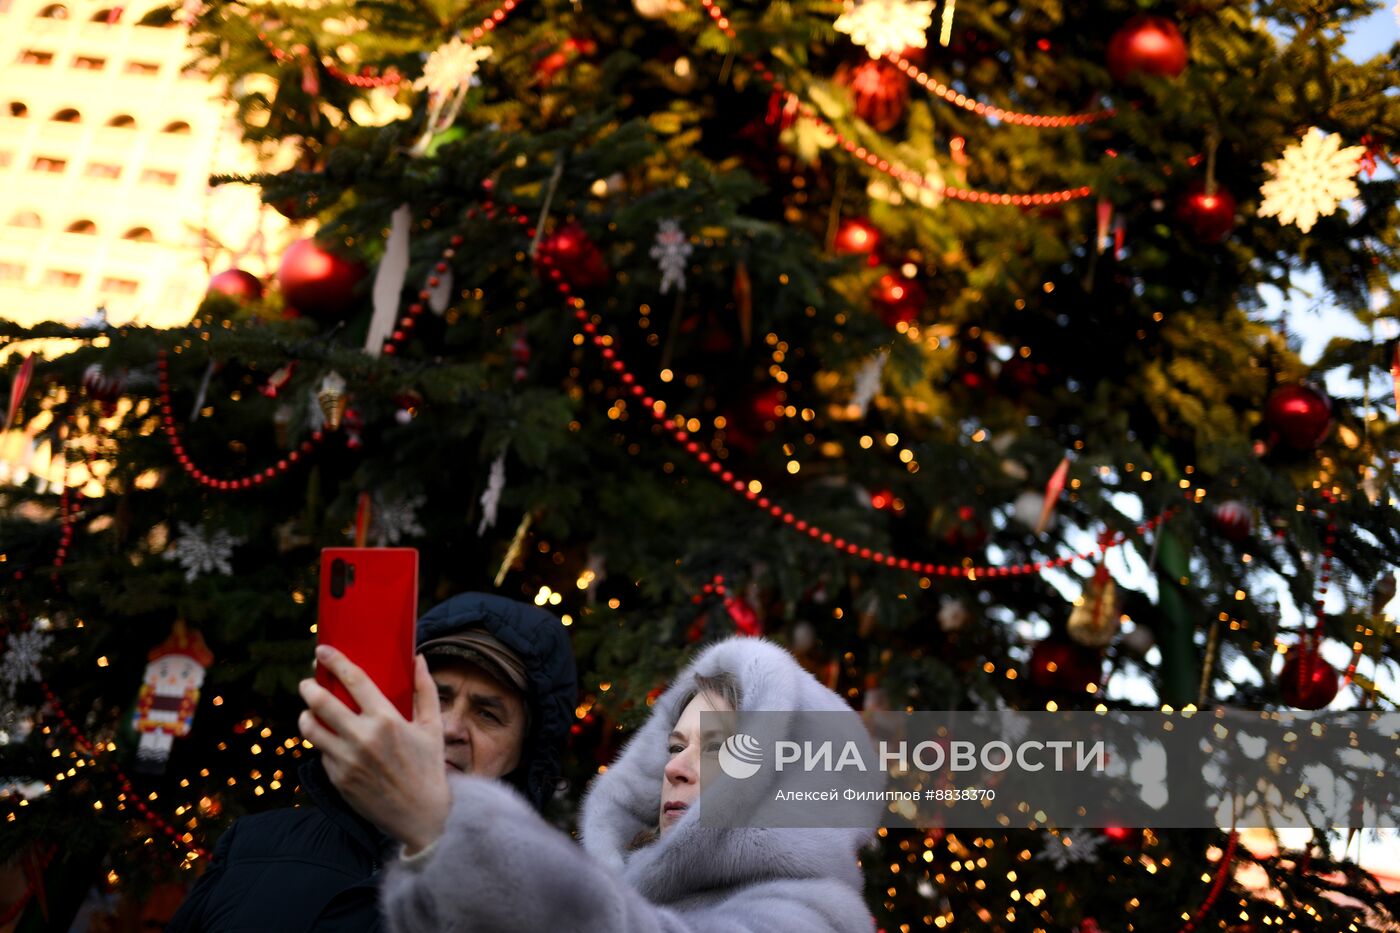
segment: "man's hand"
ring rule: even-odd
[[[362,710],[358,715],[313,679],[302,680],[298,688],[309,709],[299,716],[300,733],[322,752],[323,764],[333,784],[352,807],[387,834],[403,842],[411,855],[434,842],[443,832],[452,801],[445,772],[443,730],[436,689],[422,655],[415,658],[414,720],[408,722],[360,668],[333,648],[323,645],[316,647],[316,660],[337,677]]]

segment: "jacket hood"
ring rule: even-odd
[[[829,712],[850,715],[853,729],[860,730],[859,718],[847,703],[808,674],[784,648],[760,638],[734,637],[706,648],[677,677],[654,705],[650,718],[628,742],[614,763],[592,783],[584,801],[580,823],[583,845],[593,856],[621,871],[630,883],[653,903],[670,903],[707,890],[726,889],[769,880],[822,878],[848,884],[859,894],[863,884],[856,858],[857,850],[870,838],[876,819],[865,829],[722,827],[700,825],[698,808],[691,808],[661,839],[635,851],[628,850],[639,834],[658,826],[664,768],[669,758],[667,739],[693,686],[693,676],[729,673],[740,683],[740,710]]]
[[[577,703],[577,687],[574,657],[566,629],[558,618],[540,608],[491,594],[463,593],[441,602],[418,620],[415,643],[480,628],[514,651],[524,663],[528,684],[527,704],[531,712],[530,732],[526,737],[519,766],[505,780],[520,789],[539,811],[552,796],[561,770],[560,760]]]

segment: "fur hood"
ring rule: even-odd
[[[677,677],[655,704],[649,720],[628,742],[617,759],[593,782],[584,801],[580,825],[583,845],[593,857],[617,870],[638,892],[656,904],[673,904],[706,891],[731,889],[768,881],[822,879],[849,885],[858,895],[864,886],[855,855],[871,834],[871,829],[726,828],[699,825],[699,807],[692,807],[661,839],[632,852],[629,846],[640,833],[657,827],[664,769],[669,757],[667,740],[696,675],[732,674],[740,684],[740,710],[845,712],[856,723],[857,715],[844,700],[820,684],[783,647],[759,638],[733,637],[704,649]]]

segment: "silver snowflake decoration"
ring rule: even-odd
[[[663,275],[660,287],[660,294],[667,294],[673,285],[681,292],[686,290],[685,269],[689,257],[693,251],[693,246],[675,218],[668,218],[660,221],[654,244],[650,251],[650,256],[657,261]]]
[[[236,537],[223,529],[216,529],[210,532],[186,523],[179,522],[180,536],[164,553],[165,559],[177,561],[184,569],[187,582],[191,582],[203,574],[216,573],[229,576],[232,572],[230,561],[233,548],[242,543],[242,539]]]
[[[1064,834],[1057,836],[1053,834],[1048,834],[1045,848],[1036,856],[1037,860],[1050,861],[1056,869],[1063,870],[1074,864],[1092,861],[1099,857],[1099,850],[1105,842],[1104,837],[1100,835],[1071,837]]]
[[[373,500],[369,536],[374,545],[380,547],[394,545],[404,539],[422,536],[427,532],[418,520],[417,513],[426,502],[426,495],[417,495],[398,498],[376,493]]]
[[[7,639],[4,656],[0,660],[0,679],[6,696],[13,698],[20,685],[27,682],[37,682],[41,680],[40,663],[46,650],[52,641],[52,635],[32,629],[11,633]]]
[[[846,11],[834,22],[835,29],[850,36],[853,43],[864,47],[871,58],[880,58],[887,54],[901,52],[907,48],[925,48],[927,43],[926,34],[931,25],[934,3],[914,0],[864,0],[857,5],[848,5]]]

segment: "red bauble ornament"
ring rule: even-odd
[[[1223,241],[1234,227],[1237,205],[1235,198],[1227,191],[1218,187],[1208,195],[1203,186],[1188,194],[1178,205],[1177,220],[1190,230],[1200,242],[1207,244],[1217,244]]]
[[[567,283],[571,288],[582,289],[596,288],[610,281],[612,276],[601,252],[580,225],[573,221],[561,225],[541,242],[536,257],[538,272],[546,278]]]
[[[944,541],[951,547],[960,551],[971,551],[978,550],[987,544],[988,537],[986,528],[977,516],[976,510],[970,506],[962,506],[958,508],[956,517],[944,533]]]
[[[862,218],[852,218],[841,221],[833,243],[836,253],[843,255],[868,255],[873,263],[881,238],[880,232],[869,220]]]
[[[1306,710],[1319,710],[1328,706],[1338,693],[1339,681],[1337,671],[1321,657],[1316,648],[1310,645],[1298,645],[1291,650],[1279,676],[1280,693],[1284,702],[1293,707]]]
[[[219,293],[233,298],[241,303],[260,300],[263,294],[263,287],[261,281],[250,273],[236,268],[231,268],[214,275],[210,280],[206,294]]]
[[[1136,74],[1173,77],[1179,76],[1187,65],[1188,51],[1186,43],[1174,22],[1166,17],[1143,14],[1132,18],[1114,34],[1107,47],[1107,65],[1116,82],[1123,83]]]
[[[100,363],[93,363],[83,372],[82,383],[90,398],[101,403],[104,411],[110,415],[116,408],[117,402],[125,392],[128,381],[128,373],[124,370],[114,373],[106,371]]]
[[[574,37],[567,40],[556,49],[538,62],[535,67],[535,75],[538,83],[547,87],[561,71],[579,58],[596,54],[597,44],[593,39]]]
[[[1101,677],[1102,669],[1099,655],[1068,642],[1048,639],[1037,644],[1033,650],[1030,662],[1029,678],[1034,685],[1043,689],[1064,692],[1083,692],[1088,684],[1098,684]]]
[[[1332,421],[1332,401],[1322,392],[1302,384],[1291,383],[1279,386],[1271,392],[1265,404],[1264,420],[1284,444],[1298,451],[1314,450],[1328,434]]]
[[[763,628],[756,611],[743,599],[736,597],[730,597],[724,601],[725,611],[733,622],[738,633],[745,636],[755,637],[763,635]]]
[[[285,303],[302,314],[328,321],[338,320],[346,315],[354,306],[359,285],[366,274],[365,268],[358,260],[346,258],[323,248],[311,237],[294,242],[284,254],[278,269],[277,278]]]
[[[1242,502],[1231,500],[1217,505],[1212,514],[1212,522],[1217,531],[1228,540],[1238,544],[1248,539],[1252,533],[1252,517],[1248,508]]]
[[[854,68],[837,70],[836,81],[851,88],[856,115],[881,133],[892,129],[903,119],[909,98],[909,79],[895,66],[881,59],[866,59]]]
[[[896,273],[887,273],[881,277],[872,290],[872,298],[875,308],[887,325],[892,327],[902,323],[910,323],[916,321],[927,300],[926,292],[917,281]]]

